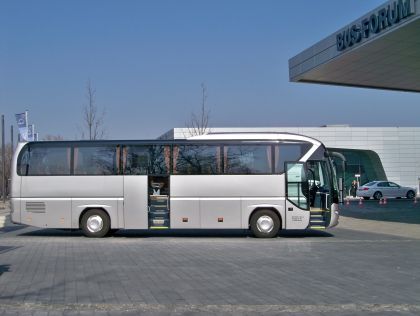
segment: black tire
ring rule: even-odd
[[[371,198],[369,197],[363,197],[364,200],[369,200]]]
[[[280,229],[280,219],[276,213],[272,210],[266,209],[260,209],[262,210],[258,210],[251,216],[250,223],[250,227],[252,232],[255,237],[260,238],[272,238],[277,236]],[[261,230],[260,226],[259,225],[258,220],[263,218],[264,217],[268,217],[266,221],[270,221],[271,218],[272,225],[273,223],[272,228],[268,231]]]
[[[383,196],[381,192],[379,191],[378,191],[374,193],[373,198],[376,200],[380,200]]]
[[[415,195],[415,192],[411,190],[409,191],[408,191],[406,195],[407,199],[414,199]]]
[[[81,219],[81,228],[83,233],[86,237],[99,238],[106,236],[109,233],[110,229],[110,220],[108,214],[104,211],[100,209],[91,209],[84,213]],[[88,227],[88,223],[89,219],[91,219],[96,216],[98,220],[102,222],[102,227],[96,231],[97,230],[93,230]]]

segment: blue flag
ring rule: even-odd
[[[28,141],[28,130],[27,113],[25,112],[23,113],[15,114],[16,119],[19,130],[20,136],[20,140],[23,141]]]
[[[27,140],[30,141],[34,141],[34,126],[33,124],[29,124],[28,127]]]

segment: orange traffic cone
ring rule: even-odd
[[[350,200],[347,196],[346,200],[346,204],[344,205],[349,206],[350,204]]]
[[[379,204],[382,205],[384,204],[383,201],[382,197],[379,201]]]
[[[362,206],[363,204],[363,198],[360,198],[359,201],[359,206]]]
[[[414,199],[414,202],[412,203],[417,204],[418,203],[417,198],[416,196]]]
[[[385,196],[383,203],[384,205],[387,204],[387,200]]]

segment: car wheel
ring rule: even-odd
[[[369,197],[363,197],[364,200],[369,200],[371,198]]]
[[[415,196],[415,192],[411,190],[409,191],[408,191],[406,196],[408,200],[409,199],[413,199]]]
[[[83,234],[87,237],[94,237],[98,238],[103,237],[107,235],[110,229],[110,220],[108,214],[104,211],[100,209],[92,209],[84,213],[81,219],[81,227]]]
[[[271,238],[276,237],[278,233],[280,228],[280,220],[278,216],[274,211],[267,209],[262,209],[256,211],[252,216],[250,222],[250,226],[251,230],[255,237],[262,238]]]
[[[380,200],[382,197],[383,196],[381,192],[378,191],[374,193],[373,198],[376,200]]]

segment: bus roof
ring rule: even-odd
[[[262,141],[266,142],[275,141],[290,141],[307,142],[311,143],[317,147],[321,145],[321,142],[313,138],[297,134],[287,133],[277,133],[269,132],[271,133],[258,132],[248,133],[235,132],[231,133],[210,133],[202,135],[189,137],[184,139],[149,139],[137,140],[133,139],[125,140],[71,140],[45,141],[41,141],[19,142],[17,147],[18,150],[28,143],[53,143],[57,144],[64,143],[114,143],[126,143],[130,144],[139,142],[147,144],[151,144],[155,143],[160,144],[177,142],[175,143],[187,143],[195,141],[203,142],[226,141]]]
[[[235,132],[229,133],[210,133],[202,135],[187,138],[187,140],[267,140],[265,141],[274,140],[299,141],[306,141],[318,146],[322,144],[318,140],[305,136],[296,134],[286,133],[267,133],[257,132],[251,133],[247,132],[241,133]]]

